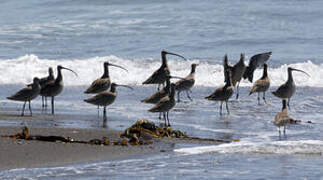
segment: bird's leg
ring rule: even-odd
[[[24,112],[26,103],[28,101],[25,101],[23,107],[21,116],[24,116]]]
[[[30,99],[28,102],[29,102],[29,108],[31,116],[32,116],[31,103]]]
[[[263,99],[266,104],[267,104],[265,96],[265,92],[263,92]]]
[[[157,89],[159,92],[160,88],[160,84],[159,83]]]
[[[104,106],[103,111],[103,127],[106,127],[107,120],[106,111],[106,106]]]
[[[220,108],[220,115],[222,115],[222,107],[223,101],[221,101]]]
[[[187,96],[192,102],[194,100],[189,96],[189,92],[187,90],[186,92]]]
[[[281,133],[280,126],[278,127],[279,129],[279,140],[281,140]]]
[[[44,96],[42,96],[42,108],[46,107],[45,106],[44,101]]]
[[[45,97],[45,106],[47,109],[48,104],[47,106],[47,97],[45,95],[44,99]]]
[[[226,106],[227,112],[229,115],[230,113],[228,105],[228,100],[224,102],[226,102]]]
[[[258,91],[258,99],[257,97],[258,101],[258,105],[260,105],[260,93]]]
[[[160,111],[159,114],[159,120],[161,120],[162,113]]]
[[[99,104],[97,107],[98,113],[98,118],[99,116]]]
[[[167,125],[166,120],[166,116],[165,112],[163,112],[163,116],[165,123],[165,128]]]
[[[283,130],[284,136],[286,136],[286,125],[284,125],[284,129]]]
[[[237,91],[236,98],[238,101],[239,97],[239,88],[240,80],[237,85]]]
[[[177,91],[177,102],[180,102],[180,92],[182,91]]]
[[[54,114],[54,96],[52,96],[51,101],[52,110],[52,114]]]
[[[166,112],[168,124],[169,128],[171,126],[169,120],[169,115],[168,117],[169,113],[170,112]]]
[[[290,104],[289,106],[290,100],[290,98],[288,98],[287,105],[290,111]]]

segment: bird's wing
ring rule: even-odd
[[[92,83],[89,88],[84,92],[86,93],[97,93],[108,89],[110,85],[110,79],[108,78],[100,78],[96,80],[92,82]]]
[[[8,98],[8,99],[19,100],[24,100],[26,98],[30,97],[32,93],[32,88],[33,87],[30,86],[26,87],[20,90],[13,95],[9,97]]]

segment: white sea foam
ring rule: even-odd
[[[61,60],[41,59],[35,55],[27,55],[14,59],[0,59],[0,83],[5,84],[12,84],[27,83],[31,82],[34,76],[42,77],[47,76],[48,67],[55,67],[60,64],[64,66],[72,69],[78,73],[78,77],[71,73],[66,71],[64,72],[64,83],[67,85],[88,85],[94,80],[101,76],[103,72],[103,62],[108,60],[112,63],[120,65],[128,69],[128,73],[118,68],[110,67],[110,74],[112,81],[124,84],[140,85],[145,80],[161,65],[160,60],[156,59],[123,59],[116,56],[95,57],[87,59],[71,59]],[[201,86],[218,86],[223,85],[223,69],[222,64],[216,64],[205,61],[195,60],[184,61],[177,59],[171,59],[170,56],[169,65],[172,75],[185,77],[190,71],[190,65],[192,62],[201,64],[197,67],[196,74],[196,85]],[[277,68],[269,68],[269,74],[272,86],[277,86],[285,82],[287,78],[287,67],[292,67],[304,70],[312,76],[310,77],[304,76],[304,74],[297,72],[293,73],[297,86],[302,86],[323,87],[323,83],[320,79],[323,74],[323,64],[314,64],[310,61],[305,62],[287,65],[283,65]],[[262,76],[262,69],[257,69],[254,74],[255,80]],[[240,86],[252,86],[247,80],[243,80]]]
[[[272,154],[312,154],[323,155],[323,141],[317,140],[301,140],[299,141],[278,141],[256,142],[248,142],[250,141],[244,142],[245,141],[239,142],[234,142],[226,144],[207,146],[188,148],[184,148],[173,150],[176,152],[186,154],[191,154],[214,153],[249,153]]]

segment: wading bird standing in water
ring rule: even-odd
[[[194,86],[195,80],[195,70],[198,65],[198,64],[193,63],[191,66],[191,71],[189,75],[183,79],[180,80],[175,83],[175,89],[177,92],[177,98],[179,103],[180,101],[180,94],[182,91],[186,91],[187,97],[192,101],[193,101],[192,99],[189,95],[189,91],[191,91],[190,89]]]
[[[287,104],[285,99],[283,99],[282,102],[282,111],[278,113],[275,117],[274,121],[274,125],[278,127],[279,129],[279,136],[281,136],[281,132],[280,127],[282,126],[284,127],[283,132],[285,136],[286,134],[286,125],[290,123],[292,121],[296,121],[293,118],[289,117],[286,104]]]
[[[296,90],[296,86],[294,80],[293,81],[292,71],[298,71],[303,73],[310,77],[310,75],[305,72],[304,71],[289,67],[288,70],[288,80],[277,89],[276,91],[272,92],[272,94],[279,98],[288,100],[287,102],[287,106],[290,108],[289,104],[290,100],[291,96],[292,97]]]
[[[6,98],[8,99],[18,101],[23,101],[24,103],[22,111],[21,116],[24,116],[24,112],[26,103],[28,100],[30,113],[32,116],[31,104],[31,100],[35,99],[39,94],[40,92],[41,86],[40,88],[39,81],[40,81],[36,76],[33,80],[33,84],[22,89],[13,95],[9,97]]]
[[[58,73],[56,79],[53,81],[51,81],[43,86],[43,88],[41,88],[40,94],[43,96],[47,97],[51,97],[51,102],[52,114],[54,114],[54,97],[61,93],[63,89],[63,78],[61,70],[64,69],[68,70],[72,72],[77,76],[77,74],[72,70],[68,68],[66,68],[60,65],[57,66],[57,71]]]
[[[152,112],[159,112],[163,113],[163,115],[165,122],[165,126],[171,126],[169,121],[169,117],[168,115],[170,110],[174,107],[176,103],[175,98],[175,84],[173,83],[172,82],[171,87],[170,94],[166,96],[161,99],[160,100],[156,105],[147,111]],[[167,119],[168,125],[166,122]]]
[[[41,87],[41,88],[45,86],[45,84],[49,83],[49,82],[54,80],[54,76],[52,67],[49,67],[48,72],[50,74],[46,77],[44,77],[39,80],[39,84]],[[42,108],[48,107],[47,106],[47,98],[43,96],[42,97]],[[32,86],[32,84],[28,84],[27,86]]]
[[[102,76],[94,81],[92,83],[88,89],[83,93],[88,94],[93,94],[101,92],[107,90],[110,86],[111,82],[109,72],[109,66],[112,66],[117,67],[124,70],[128,72],[128,70],[121,66],[113,64],[108,62],[104,62],[104,72]]]
[[[225,85],[217,89],[210,95],[204,98],[206,99],[214,101],[221,101],[220,110],[220,115],[222,115],[222,106],[224,101],[226,104],[227,113],[230,114],[229,108],[228,106],[228,102],[229,98],[233,95],[234,88],[232,84],[231,78],[231,74],[230,70],[226,69],[226,76],[225,74],[226,82],[225,80],[226,84]]]
[[[94,94],[99,93],[106,90],[110,87],[111,81],[109,73],[109,66],[112,66],[117,67],[126,71],[127,73],[128,71],[128,70],[121,66],[113,64],[108,62],[104,62],[103,67],[104,65],[104,72],[102,76],[94,81],[92,83],[87,89],[84,93],[87,94]],[[98,107],[98,115],[99,113],[99,105]]]
[[[99,106],[103,106],[103,125],[105,128],[107,119],[106,112],[106,107],[114,102],[117,96],[116,86],[126,87],[130,89],[134,89],[129,86],[124,85],[120,85],[113,83],[111,85],[110,91],[106,90],[99,93],[90,98],[86,99],[83,100],[86,102],[95,105]]]
[[[228,63],[228,59],[226,54],[224,60],[224,71],[228,70],[232,71],[230,72],[232,77],[231,76],[232,81],[232,85],[235,87],[237,84],[237,92],[236,99],[240,98],[239,97],[239,88],[240,82],[246,69],[246,67],[244,63],[245,55],[246,54],[242,53],[241,52],[240,59],[234,66],[230,66]],[[227,79],[229,79],[225,77],[225,81]],[[226,77],[226,73],[224,73],[225,75]]]
[[[270,82],[267,72],[267,65],[265,62],[264,66],[263,73],[262,77],[253,84],[253,86],[250,91],[249,95],[251,95],[253,93],[257,92],[258,94],[258,104],[260,104],[260,94],[262,91],[263,95],[263,99],[266,104],[267,104],[265,97],[265,94],[268,89],[270,86]]]
[[[160,85],[164,85],[165,81],[166,81],[166,77],[170,75],[169,67],[168,66],[166,56],[168,54],[177,56],[183,58],[185,61],[186,59],[186,58],[178,54],[173,53],[169,52],[163,50],[161,53],[162,60],[162,64],[159,69],[154,72],[147,80],[142,83],[145,84],[158,84],[158,91],[160,86]]]

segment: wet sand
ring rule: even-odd
[[[153,145],[137,146],[116,146],[112,145],[106,146],[83,144],[76,144],[57,142],[46,142],[34,141],[18,140],[0,137],[0,170],[23,168],[57,166],[75,163],[99,161],[135,157],[133,156],[148,154],[163,151],[167,151],[171,149],[171,144],[156,141]],[[46,128],[36,128],[30,127],[29,130],[30,134],[35,135],[56,135],[74,138],[80,140],[101,139],[102,137],[106,137],[112,140],[118,139],[120,132],[118,131],[107,129],[93,129],[89,130],[85,129]],[[12,135],[21,132],[22,127],[0,127],[0,135]]]
[[[220,143],[195,140],[186,140],[171,138],[153,139],[153,144],[137,146],[130,146],[110,145],[106,146],[85,144],[52,142],[31,141],[0,137],[0,170],[14,169],[19,168],[33,168],[42,167],[59,166],[77,163],[81,163],[119,159],[131,158],[141,155],[148,155],[154,153],[160,153],[170,151],[172,151],[177,143],[202,144],[218,144]],[[62,115],[34,114],[32,117],[27,115],[22,117],[11,108],[6,109],[2,108],[1,109],[0,121],[12,122],[13,126],[4,126],[0,127],[0,135],[13,135],[22,132],[23,122],[36,124],[38,126],[28,126],[30,135],[55,136],[59,136],[70,137],[76,140],[84,141],[88,141],[92,139],[101,139],[106,136],[111,141],[115,141],[120,140],[120,134],[123,132],[108,128],[96,128],[84,129],[78,128],[76,129],[64,128],[57,126],[53,118],[56,120],[63,119],[91,118],[74,115]],[[42,127],[41,122],[45,121],[48,121],[54,123],[49,127]]]

